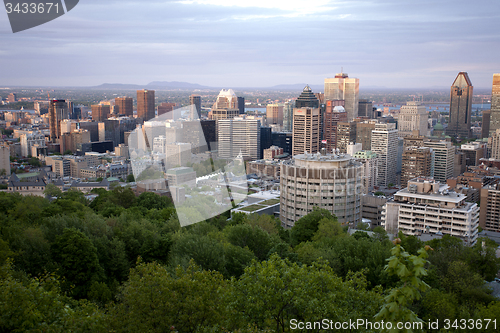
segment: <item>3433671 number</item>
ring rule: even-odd
[[[36,13],[41,14],[59,13],[59,3],[20,3],[14,4],[10,3],[6,3],[5,5],[7,13],[10,14],[12,13],[25,14],[29,13],[34,14]]]

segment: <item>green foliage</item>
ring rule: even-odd
[[[390,322],[394,324],[391,332],[398,332],[395,324],[399,322],[423,322],[410,308],[413,302],[422,298],[421,293],[430,288],[422,279],[427,273],[424,267],[428,261],[426,260],[428,256],[427,251],[432,248],[428,246],[417,251],[419,256],[411,255],[402,248],[400,239],[395,239],[395,245],[391,251],[392,257],[388,258],[388,263],[385,268],[389,275],[393,275],[398,277],[400,281],[400,286],[392,289],[384,299],[384,304],[379,312],[375,315],[375,320],[380,321]],[[404,332],[413,332],[410,328]]]
[[[57,272],[66,279],[62,284],[62,289],[78,299],[86,297],[89,290],[93,282],[102,280],[103,272],[98,259],[97,250],[88,237],[84,235],[81,231],[74,229],[65,229],[62,235],[58,236],[52,246],[52,254],[58,267]]]
[[[135,179],[133,174],[129,174],[126,179],[127,184],[128,183],[131,182],[135,182]]]
[[[170,199],[167,197],[163,197],[155,193],[149,192],[144,192],[138,197],[135,203],[138,206],[143,207],[149,210],[152,209],[158,209],[158,210],[169,207],[172,203]],[[130,189],[127,190],[131,191]]]
[[[307,215],[299,219],[294,225],[291,230],[291,238],[292,246],[296,246],[302,242],[306,242],[312,240],[312,238],[317,231],[319,226],[319,222],[324,218],[333,220],[335,219],[328,210],[324,209],[319,209],[315,207],[313,211]]]
[[[258,226],[253,227],[247,224],[241,224],[239,225],[231,226],[224,229],[227,239],[232,244],[243,248],[248,247],[252,251],[259,260],[265,260],[269,252],[274,245],[274,244],[278,242],[277,238],[272,237]]]
[[[129,279],[124,285],[119,296],[120,302],[114,307],[110,309],[111,328],[117,332],[170,332],[172,325],[179,332],[195,332],[202,327],[208,327],[215,326],[221,323],[224,305],[222,297],[222,292],[227,284],[220,273],[216,272],[202,271],[191,262],[185,270],[179,267],[175,270],[175,274],[170,274],[165,267],[155,263],[146,264],[142,263],[131,271]]]

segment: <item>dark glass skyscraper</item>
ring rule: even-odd
[[[313,108],[319,108],[319,101],[308,85],[307,84],[300,96],[297,98],[295,106],[297,108],[302,108],[306,107]]]
[[[471,117],[473,93],[473,87],[467,73],[465,72],[460,72],[457,76],[451,87],[450,100],[450,115],[448,127],[446,130],[446,134],[452,137],[467,138],[471,138]]]

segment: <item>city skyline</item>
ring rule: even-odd
[[[319,86],[325,79],[343,71],[360,80],[360,88],[446,88],[457,72],[468,72],[475,88],[490,88],[493,74],[500,72],[500,65],[496,56],[500,48],[500,37],[495,28],[497,15],[493,9],[497,1],[483,1],[480,7],[468,1],[442,2],[437,3],[429,1],[403,5],[395,1],[355,1],[345,2],[321,0],[303,1],[245,1],[205,0],[154,2],[123,1],[106,3],[89,0],[80,4],[63,17],[32,29],[12,34],[5,11],[0,14],[0,63],[3,69],[1,86],[95,86],[105,83],[146,84],[152,81],[183,81],[213,87],[272,87],[276,85],[306,83]]]

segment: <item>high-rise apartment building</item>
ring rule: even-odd
[[[372,152],[376,153],[379,159],[377,184],[387,186],[390,184],[397,184],[396,171],[397,171],[398,139],[398,131],[394,123],[383,124],[376,124],[375,128],[372,132],[371,149]]]
[[[314,207],[325,209],[336,215],[339,222],[345,225],[351,223],[355,225],[361,221],[362,169],[361,163],[355,161],[351,156],[345,155],[321,154],[308,154],[297,155],[281,164],[280,179],[280,216],[282,227],[289,228],[294,226],[295,222],[312,211]]]
[[[471,118],[473,94],[473,87],[468,75],[466,72],[460,72],[457,76],[451,87],[450,98],[450,118],[448,126],[446,130],[446,134],[456,138],[470,138],[472,134],[471,131]]]
[[[122,116],[133,116],[133,98],[131,97],[118,97],[116,98],[115,99],[115,113]]]
[[[61,100],[53,99],[55,100],[50,100],[49,105],[49,120],[50,134],[50,138],[52,142],[56,142],[56,139],[59,139],[61,134],[60,122],[64,119],[69,119],[68,105],[65,100]]]
[[[102,122],[107,119],[110,115],[110,105],[107,105],[100,104],[96,105],[92,105],[91,107],[92,111],[92,120],[96,121],[97,122]]]
[[[428,135],[428,113],[426,107],[419,102],[410,101],[400,108],[400,112],[398,118],[398,122],[399,136],[402,137],[411,136],[413,131],[417,131],[424,136]]]
[[[431,176],[433,176],[435,180],[440,182],[445,183],[448,178],[452,178],[454,173],[455,148],[450,141],[429,141],[424,143],[424,146],[427,147],[432,148],[433,152],[433,162],[431,168]]]
[[[267,104],[266,109],[267,121],[268,125],[275,124],[282,126],[283,124],[283,114],[284,106],[280,104]]]
[[[340,153],[347,154],[347,148],[350,143],[354,143],[356,140],[356,122],[339,122],[337,125],[337,147]]]
[[[243,119],[238,117],[233,119],[223,119],[218,121],[218,149],[219,157],[223,159],[230,159],[234,158],[240,154],[245,158],[256,160],[260,158],[261,143],[260,142],[260,128],[261,124],[259,120],[249,119]]]
[[[192,94],[189,99],[189,104],[195,106],[198,118],[199,120],[201,117],[201,96]]]
[[[397,192],[394,196],[394,205],[385,204],[381,222],[387,231],[400,231],[407,235],[435,234],[450,235],[462,239],[466,245],[474,246],[478,237],[479,215],[479,206],[475,203],[468,203],[464,194],[449,191],[447,185],[435,181],[431,178],[421,178],[409,181],[407,188]]]
[[[403,188],[407,187],[408,181],[415,178],[424,176],[427,177],[431,176],[432,156],[432,149],[425,147],[411,147],[406,149],[403,153],[402,160],[401,183],[401,187]]]
[[[137,117],[142,118],[145,122],[155,118],[155,90],[137,90]]]
[[[337,73],[334,78],[326,78],[324,84],[325,100],[344,100],[345,104],[344,107],[347,113],[348,121],[352,121],[358,117],[359,101],[359,79],[355,78],[349,78],[347,73]]]
[[[347,114],[343,106],[336,106],[334,101],[326,101],[325,110],[323,116],[323,139],[322,147],[326,148],[328,153],[332,153],[334,149],[338,148],[338,134],[337,136],[338,123],[343,122],[347,122]]]

